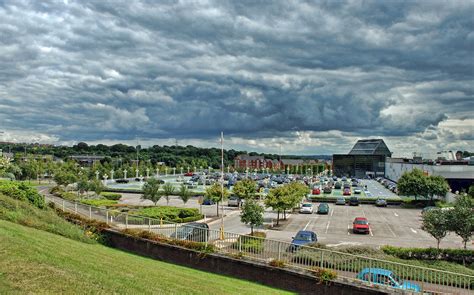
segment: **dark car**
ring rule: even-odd
[[[341,182],[336,182],[334,186],[335,189],[341,189],[342,185]]]
[[[351,187],[350,183],[346,182],[343,184],[343,188],[345,189],[348,188],[352,188]]]
[[[214,205],[215,203],[213,200],[209,199],[205,199],[202,204],[203,205]]]
[[[358,197],[354,197],[356,196],[352,197],[349,200],[349,205],[352,206],[358,206],[360,203]]]
[[[332,188],[329,186],[325,186],[323,190],[324,194],[330,194],[332,192]]]
[[[116,183],[127,183],[130,181],[127,179],[118,179],[117,178]]]
[[[329,212],[329,205],[326,203],[321,203],[318,207],[317,213],[320,214],[328,214]]]
[[[305,231],[299,231],[296,235],[296,236],[292,238],[292,241],[290,246],[288,250],[291,252],[294,252],[300,248],[300,247],[308,244],[317,242],[317,234],[312,231],[307,231],[303,230]]]
[[[176,239],[181,240],[185,240],[197,242],[207,242],[209,238],[209,226],[205,223],[200,223],[194,222],[182,226],[178,228],[176,232],[172,233],[170,237]]]

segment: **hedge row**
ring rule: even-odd
[[[402,259],[415,260],[441,260],[463,264],[470,264],[474,263],[474,250],[456,249],[446,249],[426,248],[404,248],[389,246],[384,246],[380,249],[385,253]]]
[[[113,200],[103,199],[83,199],[79,201],[83,204],[84,204],[96,207],[107,206],[117,204],[117,201]]]
[[[178,222],[179,223],[196,221],[202,219],[203,215],[199,213],[199,210],[195,208],[183,208],[163,206],[159,206],[155,207],[150,207],[137,210],[129,211],[129,214],[157,219],[162,219],[166,221]]]
[[[233,244],[232,243],[232,248],[235,249],[239,250],[242,252],[246,252],[250,253],[259,254],[263,252],[264,248],[264,243],[266,236],[267,235],[263,232],[254,232],[253,235],[241,235],[238,240],[238,241]]]
[[[33,205],[41,209],[47,207],[43,196],[40,195],[36,189],[29,185],[25,183],[21,182],[15,182],[9,181],[3,182],[3,180],[0,184],[0,192],[11,198],[23,201],[27,201]]]

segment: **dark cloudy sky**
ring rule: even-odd
[[[0,0],[0,132],[0,140],[49,142],[70,144],[80,141],[95,143],[135,142],[138,137],[142,144],[173,144],[176,138],[181,145],[216,146],[221,129],[225,134],[227,148],[277,152],[281,143],[283,153],[313,154],[349,151],[356,138],[383,137],[396,155],[410,155],[414,151],[426,154],[448,149],[474,149],[474,2],[465,0],[453,1],[329,1],[316,4],[311,1],[146,1],[117,0],[77,1]]]

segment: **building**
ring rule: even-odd
[[[450,186],[452,192],[467,190],[470,186],[474,184],[474,162],[469,160],[441,160],[433,161],[417,159],[395,158],[387,158],[385,165],[385,177],[393,181],[397,182],[403,173],[412,171],[414,169],[420,169],[427,175],[436,175],[444,177]]]
[[[286,170],[284,169],[300,166],[307,165],[309,166],[318,164],[318,161],[313,160],[293,159],[283,159],[279,160],[271,159],[267,159],[263,156],[251,156],[246,154],[242,154],[237,156],[234,160],[234,168],[238,170],[244,170],[248,168],[250,170],[270,169],[271,170]]]
[[[362,140],[358,140],[354,146],[348,154],[334,154],[332,160],[333,170],[333,174],[339,176],[352,176],[362,178],[368,175],[373,177],[380,176],[384,176],[385,172],[385,159],[391,157],[392,153],[382,139],[366,139]]]
[[[240,155],[238,155],[234,160],[234,165],[235,169],[255,169],[268,168],[266,167],[265,166],[266,162],[264,157],[262,156],[252,156],[244,154]]]
[[[71,159],[76,161],[82,166],[92,166],[105,158],[104,156],[88,155],[73,155],[69,157],[71,158]]]

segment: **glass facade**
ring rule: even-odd
[[[346,177],[354,176],[360,178],[362,178],[368,174],[373,175],[384,175],[385,169],[385,156],[381,155],[333,155],[333,173],[338,176],[348,176]]]

